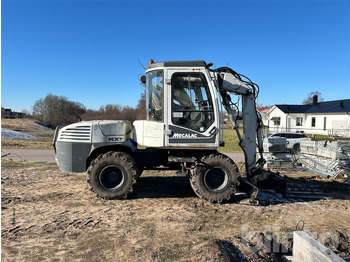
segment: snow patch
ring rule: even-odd
[[[14,139],[24,139],[31,140],[35,138],[34,136],[29,135],[15,131],[3,128],[1,128],[1,138]]]

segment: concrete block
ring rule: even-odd
[[[345,262],[345,261],[319,242],[303,231],[295,231],[293,237],[293,261],[296,262]]]

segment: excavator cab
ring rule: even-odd
[[[217,90],[208,70],[208,67],[204,61],[177,61],[175,62],[163,62],[150,64],[146,69],[146,120],[134,121],[134,127],[135,133],[134,140],[139,144],[143,146],[154,147],[161,147],[196,148],[200,147],[207,148],[218,148],[221,139],[219,130],[221,117],[220,116]]]

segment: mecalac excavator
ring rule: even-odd
[[[104,199],[125,199],[132,192],[143,170],[175,170],[179,174],[187,176],[194,191],[198,196],[213,203],[220,203],[228,201],[242,188],[249,192],[252,198],[256,196],[258,188],[271,188],[283,193],[287,182],[284,178],[263,168],[266,161],[263,157],[262,134],[262,119],[256,108],[256,100],[260,88],[246,77],[227,67],[212,69],[213,64],[202,61],[175,61],[155,62],[152,59],[146,69],[146,75],[139,78],[146,87],[146,120],[137,120],[132,123],[122,120],[104,120],[84,121],[56,128],[54,139],[56,161],[60,169],[67,172],[87,172],[87,183],[93,193]],[[245,155],[245,174],[241,174],[235,162],[227,156],[218,152],[218,148],[225,145],[223,138],[223,114],[222,105],[230,117],[239,138],[239,144]],[[241,96],[242,113],[236,103],[232,102],[230,94]],[[238,120],[243,120],[243,134],[238,127]]]

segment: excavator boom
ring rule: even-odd
[[[222,104],[229,115],[239,139],[239,144],[243,151],[245,156],[245,163],[247,179],[255,185],[261,188],[272,188],[284,193],[286,185],[286,180],[275,173],[262,169],[266,161],[263,156],[262,132],[263,124],[260,113],[256,110],[256,99],[260,88],[248,78],[235,72],[235,71],[227,67],[222,67],[211,71],[216,73],[218,89],[222,99]],[[237,111],[240,109],[235,110],[234,105],[231,100],[230,93],[242,96],[242,116]],[[239,129],[238,120],[243,120],[243,136]],[[259,158],[257,159],[256,154],[257,150],[259,153]]]

